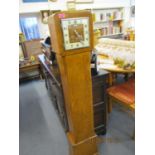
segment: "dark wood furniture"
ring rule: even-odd
[[[92,85],[93,101],[94,117],[94,125],[95,131],[97,135],[104,134],[106,133],[107,115],[107,97],[106,92],[107,84],[106,82],[108,78],[108,74],[110,74],[106,71],[102,71],[104,70],[100,71],[99,71],[97,75],[93,76],[92,77]]]
[[[52,101],[60,117],[60,119],[62,123],[65,130],[66,131],[68,131],[68,125],[66,112],[64,100],[64,97],[60,75],[58,67],[56,64],[52,65],[49,64],[49,61],[47,61],[44,55],[44,54],[40,55],[39,56],[39,60],[41,65],[41,69],[44,77],[45,79],[46,88],[47,88]],[[93,76],[92,77],[92,87],[93,97],[94,125],[95,130],[96,134],[100,135],[101,134],[105,134],[106,132],[106,117],[107,109],[106,88],[106,80],[108,77],[108,72],[106,71],[100,71],[97,75]]]

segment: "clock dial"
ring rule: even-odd
[[[70,25],[68,26],[69,36],[70,43],[74,43],[84,41],[84,33],[83,24],[77,24],[79,25],[75,24],[77,25]]]
[[[68,50],[81,48],[88,47],[90,46],[89,31],[89,18],[87,17],[83,17],[79,18],[75,18],[61,19],[62,29],[63,33],[64,43],[65,50]]]

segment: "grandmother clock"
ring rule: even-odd
[[[48,23],[52,42],[52,46],[55,52],[60,72],[65,102],[65,105],[67,113],[67,117],[69,126],[69,130],[67,136],[69,142],[70,148],[70,155],[96,155],[97,153],[96,135],[94,131],[94,126],[92,96],[92,86],[90,64],[90,53],[93,47],[93,27],[92,14],[88,11],[63,11],[65,12],[60,12],[53,15],[49,17]]]

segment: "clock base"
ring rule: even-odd
[[[89,137],[86,139],[77,143],[74,142],[70,134],[68,132],[67,136],[69,141],[70,153],[69,155],[99,155],[97,149],[97,136],[95,135],[91,137]]]

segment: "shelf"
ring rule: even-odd
[[[96,20],[93,24],[94,27],[93,28],[95,32],[102,35],[99,37],[100,38],[108,37],[111,38],[119,37],[123,34],[124,30],[124,8],[122,7],[117,7],[113,8],[93,9],[94,16],[94,20]],[[108,35],[103,35],[101,34],[107,34]]]
[[[101,21],[95,21],[94,24],[97,23],[106,23],[112,21],[112,22],[116,21],[120,21],[125,19],[113,19],[115,20],[111,20]]]
[[[116,6],[118,7],[112,6],[114,7],[110,6],[112,7],[103,7],[99,8],[101,7],[97,8],[99,7],[93,8],[91,9],[93,10],[105,10],[118,9],[123,9],[125,7],[123,6]]]
[[[104,35],[99,37],[97,38],[101,38],[111,36],[122,35],[124,33],[117,33],[115,34]]]
[[[123,18],[121,19],[115,19],[111,21],[118,21],[125,20]]]

